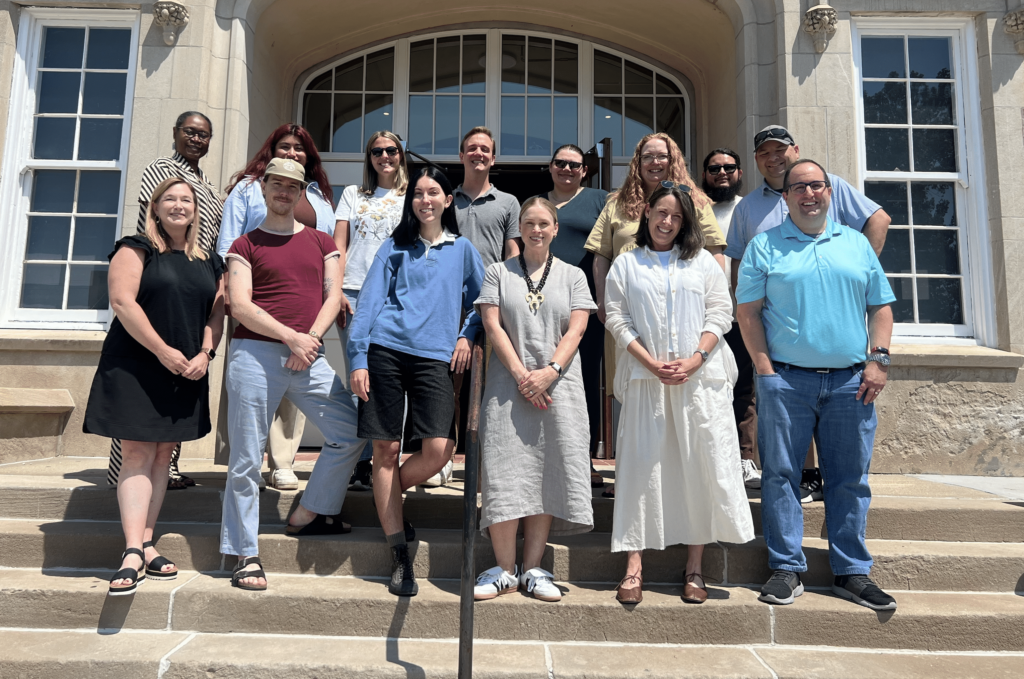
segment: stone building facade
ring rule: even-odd
[[[374,129],[392,128],[416,151],[438,163],[457,163],[457,138],[474,124],[488,124],[498,135],[497,185],[530,195],[554,146],[572,141],[586,149],[612,138],[612,184],[619,183],[636,140],[649,130],[665,130],[679,141],[693,169],[713,147],[730,146],[742,155],[748,190],[760,183],[752,155],[752,135],[768,123],[782,123],[795,134],[803,157],[814,158],[882,203],[894,220],[882,260],[899,298],[890,385],[880,400],[875,471],[1004,475],[1024,475],[1024,192],[1024,11],[1015,0],[835,0],[828,6],[802,0],[636,0],[632,3],[459,0],[373,2],[369,0],[190,0],[185,2],[0,1],[0,267],[0,463],[47,455],[102,455],[107,442],[79,433],[87,394],[110,313],[105,294],[106,255],[118,234],[134,231],[139,175],[152,160],[169,152],[176,115],[192,108],[210,115],[215,135],[202,169],[222,187],[277,125],[297,119],[314,134],[334,186],[359,182],[362,144]],[[185,456],[212,457],[211,437],[186,446]]]

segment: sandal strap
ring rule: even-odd
[[[144,560],[144,555],[143,551],[137,548],[128,548],[123,552],[122,561],[128,554],[133,554],[138,556]]]
[[[154,543],[155,542],[151,540],[143,543],[143,549],[150,548],[155,548]]]
[[[127,567],[117,571],[110,580],[112,582],[116,580],[130,580],[134,584],[138,582],[139,576],[139,572],[133,568]],[[115,589],[119,589],[116,586]]]
[[[258,556],[252,556],[239,559],[233,572],[237,572],[249,565],[254,564],[258,564],[262,569],[262,564]]]
[[[148,570],[160,570],[166,566],[176,566],[173,562],[166,558],[162,556],[158,556],[151,561],[146,566]]]

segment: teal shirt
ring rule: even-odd
[[[737,303],[741,304],[765,300],[762,315],[770,358],[774,361],[812,368],[843,368],[866,360],[868,337],[865,317],[868,307],[888,304],[896,300],[881,266],[868,241],[861,233],[828,219],[825,231],[816,238],[803,233],[788,216],[780,226],[756,235],[749,244],[741,262],[736,293]]]

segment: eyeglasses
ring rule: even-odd
[[[667,180],[660,183],[661,187],[671,189],[677,189],[686,194],[688,194],[691,192],[691,188],[685,184],[672,182]]]
[[[811,182],[802,182],[790,184],[788,187],[784,187],[784,192],[789,192],[799,194],[805,193],[808,188],[813,192],[818,193],[825,189],[829,185],[824,181],[813,181]]]
[[[770,129],[761,131],[755,135],[754,142],[755,149],[768,139],[774,139],[782,141],[792,145],[793,141],[792,137],[786,128],[776,127]]]
[[[187,128],[178,127],[177,129],[181,131],[186,138],[193,138],[202,141],[208,141],[212,136],[212,134],[204,131]]]
[[[382,157],[385,152],[389,156],[397,156],[399,153],[399,148],[394,146],[385,147],[384,148],[378,147],[373,148],[369,151],[373,157],[378,158]]]
[[[660,154],[656,155],[648,154],[643,154],[640,159],[642,164],[650,164],[656,161],[660,163],[668,162],[670,156],[667,154]]]
[[[556,159],[551,162],[559,169],[564,169],[567,167],[573,171],[579,170],[584,164],[578,161],[572,161],[561,159]]]
[[[726,174],[732,174],[736,172],[738,168],[738,164],[728,164],[722,165],[715,164],[707,166],[706,171],[710,174],[715,175],[719,174],[723,169]]]

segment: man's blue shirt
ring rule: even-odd
[[[866,360],[868,338],[865,317],[867,307],[892,303],[895,298],[876,255],[865,236],[828,218],[825,231],[817,237],[804,234],[788,216],[780,226],[755,236],[747,248],[739,269],[736,296],[738,305],[764,299],[762,317],[770,358],[774,361],[812,368],[843,368]]]

